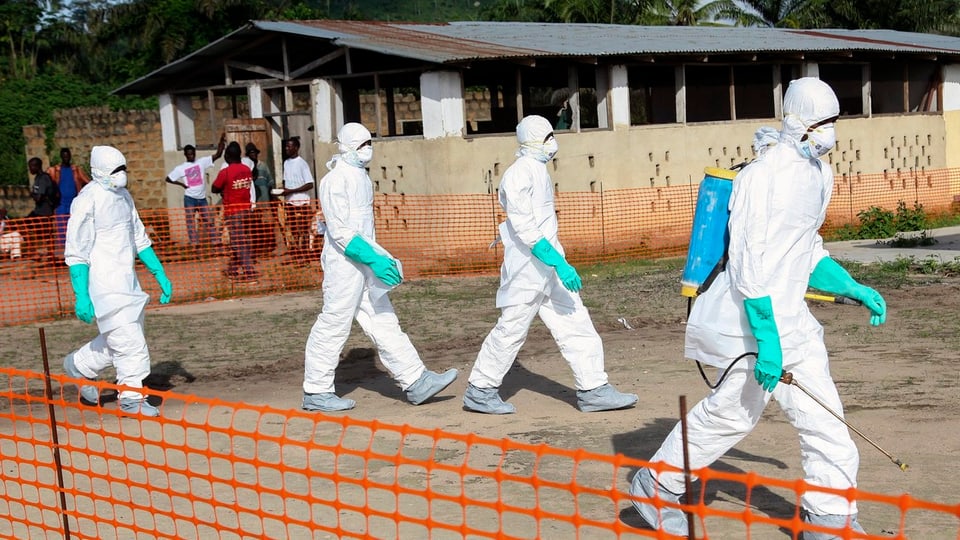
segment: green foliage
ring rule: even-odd
[[[898,288],[908,283],[921,284],[938,283],[944,278],[960,275],[960,258],[946,261],[938,257],[930,256],[920,259],[912,257],[899,257],[893,261],[865,264],[854,262],[843,261],[843,265],[857,281],[873,287],[888,288]]]
[[[28,180],[26,161],[30,156],[25,156],[23,151],[25,144],[22,127],[26,125],[41,124],[47,126],[47,150],[53,150],[52,129],[54,125],[53,111],[64,108],[107,105],[114,109],[156,109],[156,99],[123,98],[116,96],[108,96],[111,86],[103,84],[91,84],[75,76],[62,74],[44,74],[31,79],[12,79],[0,83],[0,185],[26,185]]]
[[[657,25],[682,26],[715,25],[721,19],[738,19],[743,10],[732,0],[659,0],[650,3],[649,7],[638,14],[636,22],[640,24]]]
[[[937,240],[931,236],[927,236],[927,231],[921,231],[919,235],[911,236],[906,236],[899,233],[893,238],[889,242],[892,247],[906,247],[929,246],[937,243]]]
[[[42,35],[36,31],[43,15],[43,4],[33,0],[10,0],[0,2],[0,44],[6,55],[0,58],[5,73],[15,77],[27,77],[36,72],[38,43]]]
[[[894,213],[875,206],[858,213],[858,217],[860,221],[859,237],[874,239],[887,238],[892,236],[897,232]]]
[[[913,209],[908,209],[903,201],[898,201],[895,223],[898,232],[905,231],[920,231],[928,227],[927,217],[922,204],[915,202]]]
[[[254,20],[289,20],[329,18],[436,22],[458,20],[494,20],[637,24],[716,24],[717,19],[745,25],[888,28],[917,31],[956,30],[960,0],[553,0],[313,0],[297,3],[281,0],[98,0],[12,0],[0,2],[0,144],[0,184],[25,182],[22,125],[44,124],[52,137],[52,114],[55,109],[94,105],[122,106],[110,91],[192,52]],[[127,101],[124,107],[155,107],[154,101],[134,103]],[[876,225],[883,225],[878,215]]]
[[[903,240],[898,234],[903,232],[922,231],[929,228],[928,218],[922,204],[915,202],[913,208],[908,208],[903,201],[898,201],[896,213],[876,206],[858,213],[859,226],[845,225],[834,234],[837,240],[870,239],[882,239],[896,237],[895,240]],[[925,232],[920,235],[919,245],[930,245],[923,243],[923,239],[932,240],[928,243],[934,243],[933,239],[927,238]]]
[[[746,9],[729,17],[742,26],[766,26],[788,28],[803,28],[818,27],[824,22],[823,11],[817,8],[818,2],[799,0],[743,0]]]
[[[470,20],[479,20],[482,6],[491,4],[491,0],[323,0],[316,2],[321,10],[328,14],[330,18],[356,20],[409,21],[438,22]]]
[[[960,11],[960,0],[810,0],[816,5],[828,22],[828,27],[848,28],[887,29],[916,32],[935,32],[949,29],[957,24],[957,18]]]
[[[536,22],[561,22],[560,15],[554,7],[548,6],[546,0],[496,0],[484,6],[479,15],[482,20],[493,21]]]
[[[933,229],[960,225],[960,212],[952,211],[935,214],[931,216],[928,214],[928,225],[930,229]]]

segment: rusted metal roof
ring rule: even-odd
[[[320,20],[279,23],[255,21],[256,27],[295,33],[306,27],[325,31],[327,36],[337,35],[336,42],[347,46],[389,54],[398,54],[441,63],[480,59],[550,56],[592,56],[646,54],[669,54],[749,52],[788,52],[868,50],[894,52],[919,52],[960,54],[960,38],[884,30],[796,30],[775,28],[634,26],[626,25],[495,22],[455,22],[439,24]]]
[[[256,21],[252,24],[260,28],[293,33],[303,27],[320,30],[319,34],[336,35],[334,39],[338,45],[439,63],[452,62],[465,59],[543,56],[553,54],[548,50],[511,44],[509,39],[494,41],[479,35],[475,38],[453,32],[431,31],[448,28],[448,25],[410,24],[364,21],[313,20],[281,23]]]
[[[502,22],[457,22],[433,24],[365,21],[312,20],[308,21],[255,21],[184,57],[118,89],[114,93],[154,94],[185,88],[223,84],[223,64],[231,59],[246,58],[249,62],[264,65],[280,57],[282,39],[299,41],[297,47],[285,47],[304,57],[318,58],[337,48],[347,48],[381,55],[385,58],[416,60],[426,64],[453,65],[479,61],[565,57],[628,57],[638,55],[713,55],[751,53],[785,54],[867,52],[889,53],[908,56],[922,54],[960,61],[960,38],[886,30],[798,30],[773,28],[640,26],[618,25]]]

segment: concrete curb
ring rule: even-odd
[[[933,258],[942,263],[953,262],[960,257],[960,226],[928,230],[927,236],[936,239],[938,243],[928,246],[906,247],[891,247],[890,239],[876,240],[857,240],[825,243],[825,247],[833,258],[857,262],[865,264],[894,261],[901,258],[922,260]],[[920,233],[906,233],[905,236],[916,235]]]

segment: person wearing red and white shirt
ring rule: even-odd
[[[230,262],[226,274],[232,279],[248,283],[258,280],[258,274],[252,263],[249,234],[247,228],[252,208],[251,198],[252,172],[249,167],[241,162],[241,149],[239,143],[231,142],[223,153],[228,166],[220,171],[212,185],[213,192],[221,194],[224,211],[224,217],[229,231],[231,252]]]

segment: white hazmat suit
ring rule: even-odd
[[[500,287],[495,301],[502,314],[495,327],[485,339],[471,373],[463,405],[470,410],[494,414],[507,414],[515,412],[514,406],[502,401],[497,391],[523,344],[534,317],[539,315],[550,331],[573,372],[581,410],[592,411],[622,408],[636,403],[637,395],[618,393],[609,383],[605,368],[602,342],[579,295],[580,280],[575,271],[563,258],[564,252],[558,238],[558,224],[554,203],[554,187],[545,164],[556,154],[558,147],[553,135],[553,127],[545,118],[534,115],[523,118],[517,127],[517,138],[520,145],[515,162],[505,171],[499,187],[499,201],[508,218],[498,226],[504,252]],[[546,261],[538,256],[539,249],[547,252]]]
[[[74,271],[85,266],[89,269],[87,290],[100,335],[65,358],[65,367],[68,374],[93,379],[106,367],[115,366],[118,384],[142,389],[142,380],[150,374],[150,357],[143,331],[144,309],[150,298],[141,288],[135,269],[135,262],[138,255],[147,263],[147,252],[156,261],[149,238],[130,194],[126,189],[126,162],[122,153],[112,147],[98,146],[92,149],[90,162],[93,181],[85,186],[73,201],[67,226],[65,249],[65,263]],[[135,390],[123,390],[119,396],[121,407],[128,412],[140,412],[146,415],[155,415],[156,409],[144,401],[143,395]],[[170,288],[161,266],[158,273],[147,264],[156,275],[164,294],[163,304],[169,300]],[[90,403],[100,397],[95,386],[84,386],[80,394]],[[77,297],[84,297],[82,289]]]
[[[695,300],[686,328],[685,356],[723,369],[744,352],[759,350],[744,307],[745,300],[769,297],[782,351],[782,370],[788,371],[835,411],[842,411],[840,399],[830,374],[822,327],[812,315],[804,299],[813,271],[828,255],[818,231],[824,221],[834,182],[831,167],[817,159],[830,149],[822,145],[811,153],[812,144],[832,137],[834,122],[839,113],[838,102],[829,86],[813,77],[793,81],[784,98],[783,129],[776,144],[771,144],[769,130],[758,131],[759,158],[744,168],[735,178],[730,203],[728,264],[705,293]],[[788,419],[799,431],[804,479],[812,484],[840,489],[855,487],[859,458],[846,426],[798,389],[781,383],[768,393],[756,380],[752,362],[745,359],[731,368],[725,380],[687,414],[690,468],[695,469],[709,466],[753,430],[770,398],[776,399]],[[801,499],[806,521],[858,530],[856,503],[836,495],[808,490]],[[634,478],[631,494],[650,498],[658,487],[662,498],[676,501],[685,490],[683,473],[656,473],[644,468]],[[641,514],[651,525],[679,535],[687,535],[686,518],[677,510],[660,509],[634,502]],[[684,463],[681,428],[679,422],[650,461],[682,468]],[[822,124],[826,137],[806,137]],[[821,538],[807,531],[805,538]]]
[[[409,338],[401,329],[392,305],[386,293],[402,279],[398,262],[376,243],[373,207],[373,186],[365,168],[372,158],[371,133],[358,123],[347,123],[338,134],[340,152],[327,165],[330,170],[320,181],[320,200],[326,223],[325,241],[321,256],[323,271],[323,307],[308,337],[305,354],[304,409],[330,411],[350,409],[355,405],[354,401],[337,397],[334,393],[334,375],[354,318],[376,346],[381,362],[413,404],[419,404],[449,385],[456,377],[456,369],[439,375],[427,370]],[[378,263],[391,268],[397,281],[386,284],[375,272]],[[364,258],[374,263],[358,261],[353,254],[359,245],[365,249]]]

